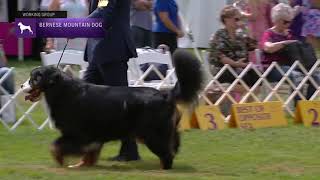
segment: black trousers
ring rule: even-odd
[[[258,81],[259,77],[255,71],[253,70],[249,70],[244,76],[242,80],[250,87],[251,87]],[[231,72],[227,71],[225,71],[218,79],[219,82],[222,83],[231,83],[236,79]]]
[[[131,31],[133,39],[135,43],[136,48],[142,48],[147,46],[151,47],[152,45],[152,32],[149,30],[147,30],[137,26],[131,26]]]
[[[173,54],[175,50],[176,50],[178,45],[177,42],[177,35],[173,33],[158,32],[154,32],[153,37],[153,47],[156,48],[160,45],[163,44],[169,46],[171,54]]]
[[[89,63],[89,65],[85,73],[84,78],[85,81],[91,83],[99,85],[118,86],[128,86],[127,73],[128,66],[126,61],[115,61],[113,62],[101,64],[95,63]],[[135,139],[129,138],[129,137],[121,140],[122,143],[121,146],[119,154],[120,156],[124,156],[130,159],[137,159],[138,156],[139,158],[137,143],[136,145]]]

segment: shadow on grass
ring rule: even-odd
[[[61,168],[65,169],[68,171],[96,171],[127,172],[133,172],[140,171],[153,173],[156,172],[160,172],[181,173],[194,173],[198,171],[193,167],[189,165],[175,164],[173,164],[173,169],[169,170],[164,170],[160,169],[160,161],[148,160],[147,161],[143,160],[135,162],[111,162],[109,161],[105,163],[103,159],[100,163],[92,167],[84,167],[78,168],[72,169],[74,168],[60,167]]]

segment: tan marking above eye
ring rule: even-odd
[[[35,80],[39,81],[43,78],[41,76],[37,76],[37,79]]]

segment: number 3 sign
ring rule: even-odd
[[[296,116],[295,123],[303,123],[305,127],[315,126],[319,126],[320,124],[320,119],[319,115],[320,111],[320,101],[299,101],[296,110]]]
[[[224,119],[223,116],[219,110],[220,109],[216,106],[199,106],[196,110],[195,112],[197,121],[200,129],[205,130],[213,130],[224,129],[225,127]]]

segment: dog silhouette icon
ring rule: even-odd
[[[31,28],[31,26],[27,26],[25,25],[21,22],[19,22],[18,25],[20,29],[20,33],[23,34],[24,31],[27,30],[32,34],[33,34],[33,32]]]

